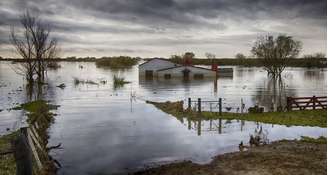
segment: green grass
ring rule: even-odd
[[[97,67],[102,67],[106,68],[106,67],[114,69],[119,69],[130,68],[138,63],[138,59],[137,58],[133,58],[125,56],[120,56],[118,57],[104,57],[100,59],[97,59],[96,64]]]
[[[192,120],[198,120],[200,116],[203,120],[218,119],[224,119],[231,120],[235,119],[249,121],[255,121],[264,123],[277,124],[291,126],[293,125],[298,126],[310,126],[327,127],[327,110],[304,110],[300,111],[278,112],[252,113],[238,114],[240,113],[223,113],[220,115],[216,112],[203,112],[200,114],[196,112],[190,111],[185,111],[181,110],[181,105],[182,104],[178,105],[179,102],[165,102],[161,103],[153,102],[147,102],[154,105],[158,108],[165,112],[170,114],[178,118],[186,117]]]
[[[322,144],[326,144],[327,142],[327,138],[323,136],[318,137],[320,138],[315,138],[304,136],[302,136],[300,141],[303,142],[311,143]]]
[[[253,113],[242,114],[228,113],[223,113],[221,117],[217,113],[209,112],[203,112],[202,115],[203,116],[208,119],[219,119],[217,118],[226,119],[238,119],[248,121],[255,121],[264,123],[277,124],[285,125],[290,126],[294,125],[299,126],[310,126],[327,127],[327,111],[325,110],[304,110],[300,111],[278,112],[273,112],[257,113],[253,114]]]
[[[3,175],[11,175],[16,174],[16,163],[13,154],[8,154],[0,156],[0,174]],[[13,133],[6,135],[0,137],[0,152],[3,152],[11,149],[11,141],[16,137],[17,137],[18,132],[13,132]]]

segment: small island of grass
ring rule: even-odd
[[[228,119],[230,120],[235,119],[249,121],[253,121],[265,123],[285,125],[290,126],[294,125],[295,126],[308,126],[327,127],[327,109],[309,110],[294,111],[282,112],[275,112],[253,113],[246,113],[242,114],[238,113],[229,113],[223,112],[221,116],[216,112],[210,112],[206,111],[199,113],[189,110],[183,110],[183,101],[177,102],[150,102],[146,102],[154,105],[158,108],[165,112],[170,114],[178,118],[186,117],[192,120],[197,120],[200,116],[203,120],[218,119]]]

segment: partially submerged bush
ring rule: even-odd
[[[125,81],[125,78],[123,77],[119,77],[115,75],[113,76],[114,88],[116,88],[123,87],[125,83],[126,84],[131,82]]]
[[[97,60],[96,62],[96,66],[99,67],[107,67],[115,69],[130,68],[138,63],[138,58],[133,58],[126,56],[120,56],[118,57],[103,57]]]

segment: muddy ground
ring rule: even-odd
[[[264,146],[254,147],[246,151],[241,152],[229,153],[217,156],[213,160],[210,164],[202,165],[195,164],[187,161],[185,162],[171,164],[138,172],[134,174],[141,175],[146,175],[150,174],[155,175],[223,175],[285,175],[294,174],[292,175],[300,174],[304,175],[311,174],[326,174],[327,168],[327,163],[326,154],[327,150],[326,143],[312,143],[300,141],[278,141]]]

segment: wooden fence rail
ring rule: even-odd
[[[202,107],[201,107],[202,105],[200,104],[205,103],[218,103],[219,107],[219,115],[222,115],[222,98],[220,98],[217,100],[201,100],[201,98],[198,98],[197,101],[192,101],[191,98],[188,98],[188,109],[191,109],[192,107],[192,102],[197,102],[197,103],[198,112],[201,112]]]
[[[14,157],[15,155],[16,165],[16,175],[32,175],[34,171],[35,172],[36,172],[40,171],[43,167],[42,160],[41,162],[41,157],[47,157],[47,152],[45,149],[45,147],[40,144],[40,137],[37,132],[33,124],[28,127],[24,127],[20,128],[19,135],[13,143]],[[37,169],[38,170],[34,169],[33,163],[32,165],[33,159],[36,163],[36,167]]]
[[[287,110],[289,111],[295,109],[303,110],[310,109],[327,109],[327,98],[326,96],[322,96],[316,97],[317,96],[313,96],[311,97],[287,97]]]

